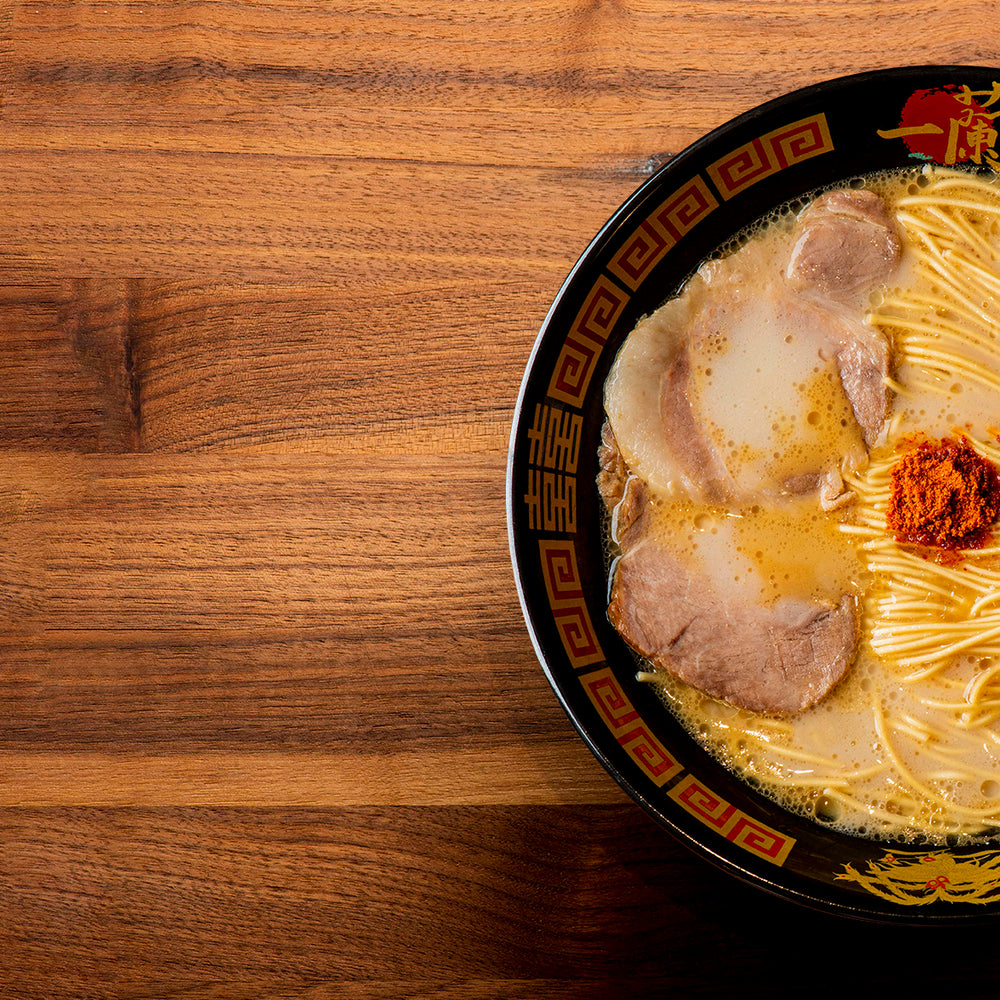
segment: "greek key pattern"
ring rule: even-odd
[[[629,755],[658,786],[662,786],[681,772],[683,768],[666,750],[646,726],[609,668],[605,667],[580,676],[581,681],[589,698],[619,742]]]
[[[701,176],[695,176],[663,202],[635,231],[608,265],[608,271],[634,292],[648,273],[681,238],[718,206],[718,202]]]
[[[578,313],[560,352],[548,389],[548,397],[578,408],[582,407],[597,362],[605,344],[629,298],[628,294],[603,275],[598,278]]]
[[[723,198],[727,200],[757,182],[793,164],[833,150],[833,145],[825,115],[821,113],[783,126],[745,144],[709,166],[706,170]]]
[[[753,854],[779,866],[783,864],[796,841],[752,818],[715,794],[693,776],[687,775],[669,790],[668,795],[691,815],[729,840]]]
[[[568,657],[574,668],[580,668],[605,659],[599,643],[587,608],[577,562],[575,544],[570,540],[543,540],[539,541],[540,566],[555,624]]]

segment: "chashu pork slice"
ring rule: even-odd
[[[890,353],[885,335],[865,322],[868,293],[891,275],[898,262],[899,247],[892,221],[871,192],[847,191],[827,195],[802,212],[790,237],[751,242],[731,255],[704,265],[679,295],[639,323],[620,350],[605,385],[605,409],[626,464],[658,493],[707,502],[738,503],[817,490],[825,505],[837,502],[830,485],[842,463],[855,464],[878,439],[888,414]]]
[[[890,366],[889,346],[883,336],[860,321],[870,290],[887,282],[900,262],[901,246],[897,229],[881,198],[869,190],[836,190],[816,199],[805,208],[797,220],[796,237],[786,269],[790,287],[809,298],[839,322],[831,326],[840,376],[868,445],[874,444],[888,413],[888,395],[885,382]]]
[[[900,258],[901,246],[896,227],[883,202],[873,191],[846,189],[830,192],[813,200],[798,216],[796,236],[787,268],[788,277],[798,287],[812,289],[827,299],[856,307],[870,289],[886,281]]]
[[[713,697],[756,712],[782,716],[799,713],[824,698],[844,676],[854,658],[858,640],[858,615],[855,599],[847,593],[834,602],[786,596],[771,607],[749,601],[707,573],[694,571],[663,537],[649,530],[648,499],[645,488],[635,476],[629,476],[617,492],[616,525],[622,555],[615,562],[608,616],[625,641],[652,664]],[[607,440],[601,458],[614,463],[614,444]]]

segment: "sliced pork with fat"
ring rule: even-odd
[[[886,385],[890,360],[889,347],[883,335],[877,331],[853,324],[839,344],[836,355],[839,378],[851,403],[853,415],[862,431],[866,445],[870,447],[876,443],[889,411],[889,398]]]
[[[626,463],[658,492],[701,500],[741,500],[798,492],[804,482],[818,485],[845,460],[860,459],[878,437],[888,412],[889,345],[880,331],[864,323],[865,298],[877,282],[886,280],[898,258],[898,241],[889,218],[871,208],[866,192],[848,191],[826,196],[836,208],[806,209],[791,234],[780,232],[703,266],[678,296],[639,323],[620,351],[605,385],[605,407]],[[853,252],[867,264],[845,276],[840,260]],[[824,248],[836,258],[825,271],[822,266]]]
[[[644,488],[636,477],[628,478],[619,507],[623,553],[616,562],[608,614],[625,641],[655,665],[712,696],[757,712],[780,715],[799,713],[825,697],[844,675],[855,656],[859,620],[854,597],[844,594],[836,601],[819,601],[787,596],[769,607],[742,600],[720,579],[692,571],[692,565],[673,550],[668,541],[647,530]]]
[[[900,242],[893,222],[880,198],[868,190],[842,190],[831,192],[816,199],[807,206],[799,216],[797,236],[790,256],[787,273],[794,285],[855,307],[871,288],[884,282],[895,268],[900,255]]]
[[[816,302],[832,316],[840,318],[840,327],[831,326],[831,339],[836,344],[838,372],[869,447],[874,443],[888,413],[888,396],[884,381],[889,372],[889,348],[883,336],[860,321],[870,290],[888,280],[899,262],[901,241],[881,199],[870,190],[834,191],[815,200],[800,214],[797,235],[786,270],[791,287]]]

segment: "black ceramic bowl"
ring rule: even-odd
[[[988,919],[1000,913],[1000,850],[989,846],[923,849],[841,835],[785,811],[756,793],[711,759],[679,726],[653,691],[635,679],[636,660],[606,618],[607,574],[602,538],[602,508],[595,484],[603,408],[603,385],[617,350],[638,319],[670,298],[705,257],[776,206],[872,172],[933,162],[1000,169],[995,131],[963,132],[972,106],[981,124],[1000,109],[1000,68],[931,66],[892,69],[832,80],[769,102],[719,128],[672,159],[619,209],[587,248],[555,298],[536,341],[522,385],[510,442],[507,497],[511,552],[526,621],[541,664],[575,727],[616,781],[659,822],[702,855],[750,883],[811,907],[866,919],[904,923],[944,923]]]

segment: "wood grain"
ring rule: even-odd
[[[997,63],[1000,17],[973,0],[683,0],[566,0],[323,5],[305,2],[6,0],[0,4],[0,926],[0,998],[339,1000],[774,995],[830,978],[830,938],[842,954],[872,950],[867,928],[784,905],[718,871],[658,829],[621,792],[575,734],[539,668],[523,623],[509,560],[504,507],[505,452],[518,389],[536,332],[559,285],[605,219],[658,166],[709,129],[766,99],[834,75],[907,62]],[[938,962],[893,959],[870,981],[894,988],[955,983],[949,948],[985,953],[986,934],[935,929]],[[880,929],[888,955],[913,956],[912,936]],[[966,992],[989,983],[990,969],[961,967]],[[810,956],[806,979],[793,958]]]
[[[706,131],[761,100],[838,73],[914,61],[988,61],[990,12],[969,18],[963,5],[923,4],[916,18],[907,3],[845,2],[816,7],[813,3],[654,3],[432,4],[372,11],[358,6],[329,11],[289,1],[275,4],[186,3],[148,6],[72,2],[17,5],[0,177],[6,196],[0,244],[19,248],[0,255],[0,275],[37,277],[47,272],[173,277],[180,273],[321,279],[352,287],[407,284],[418,268],[424,280],[472,283],[485,274],[524,281],[541,276],[554,288],[607,215],[658,163]],[[879,31],[864,33],[851,26],[878,16]],[[853,40],[847,52],[829,48],[836,38]]]
[[[376,738],[371,751],[356,748],[339,752],[334,748],[306,752],[243,749],[224,752],[212,750],[183,753],[149,750],[131,753],[106,750],[101,753],[61,751],[0,754],[0,806],[188,807],[225,806],[268,808],[287,806],[340,807],[344,806],[561,805],[621,803],[628,799],[577,740],[520,740],[509,734],[502,739],[469,741],[473,745],[427,745],[422,740],[407,741],[404,749],[393,750]]]
[[[644,816],[629,805],[579,807],[275,809],[12,810],[2,814],[0,877],[16,888],[4,894],[6,911],[14,917],[0,959],[0,975],[17,984],[10,996],[239,998],[251,995],[262,998],[480,998],[653,997],[668,988],[693,997],[718,997],[718,982],[732,982],[750,997],[796,996],[805,977],[817,974],[815,953],[832,937],[845,955],[871,947],[872,928],[806,912],[749,889],[658,834]],[[901,963],[871,972],[871,985],[910,989],[946,981],[936,964]],[[944,927],[933,930],[935,954],[989,947],[989,930]],[[891,954],[913,949],[913,930],[878,928],[879,945]],[[774,931],[780,926],[785,960],[775,961]],[[704,936],[712,937],[716,953],[708,961]]]

